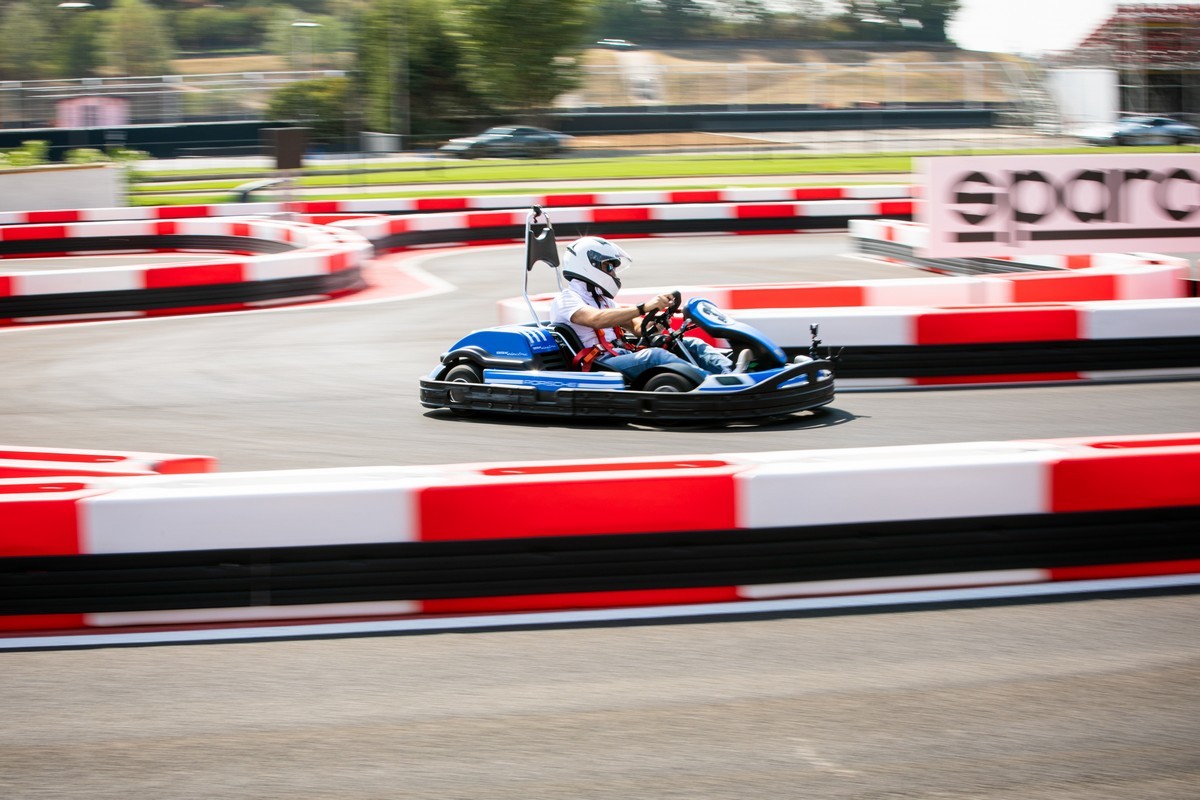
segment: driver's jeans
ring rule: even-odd
[[[669,364],[681,364],[696,368],[692,363],[662,348],[652,347],[632,352],[618,348],[616,356],[605,354],[598,357],[597,361],[609,368],[617,370],[632,380],[653,367]],[[722,352],[699,339],[692,337],[683,337],[678,341],[695,359],[702,371],[713,374],[722,374],[731,372],[733,364]],[[702,379],[703,373],[697,373],[697,380]]]

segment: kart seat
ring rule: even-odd
[[[548,325],[560,342],[569,352],[569,362],[583,347],[576,331],[567,323],[558,322]],[[607,371],[620,372],[600,363],[593,362],[592,369],[596,371]]]

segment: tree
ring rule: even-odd
[[[938,43],[947,42],[946,26],[960,4],[959,0],[849,0],[846,4],[844,17],[852,27],[857,27],[862,38],[880,38]],[[878,30],[874,36],[869,35],[868,25]]]
[[[684,39],[689,38],[697,33],[709,23],[709,18],[703,7],[695,0],[656,0],[668,36]]]
[[[442,5],[435,0],[375,0],[362,17],[358,51],[358,69],[365,128],[372,131],[418,135],[441,132],[446,118],[485,111],[484,102],[469,89],[463,76],[462,57],[459,42],[448,29]]]
[[[174,39],[181,49],[198,52],[245,48],[259,45],[264,35],[265,21],[262,15],[245,10],[206,6],[181,10],[169,15]]]
[[[468,85],[496,109],[511,113],[529,112],[549,106],[554,98],[578,84],[579,74],[576,56],[580,53],[590,28],[590,0],[462,0],[455,6],[455,20],[463,41],[464,64]]]
[[[920,24],[921,40],[933,42],[948,42],[946,27],[960,6],[960,0],[895,0],[895,4],[900,7],[900,18],[914,20]]]
[[[55,44],[50,37],[43,14],[30,2],[21,1],[10,4],[0,14],[0,80],[34,80],[53,76],[56,72]]]
[[[593,5],[593,27],[589,38],[599,39],[604,38],[619,38],[635,41],[644,37],[654,23],[654,17],[646,3],[636,0],[597,0]]]
[[[164,75],[170,73],[170,61],[174,54],[173,44],[168,30],[164,13],[144,0],[115,0],[111,10],[103,13],[106,17],[103,38],[108,66],[121,75]]]
[[[323,78],[315,80],[294,82],[274,92],[268,105],[268,117],[272,120],[301,123],[312,130],[310,138],[312,142],[320,144],[336,144],[346,136],[345,121],[349,117],[352,93],[350,81],[346,78]]]

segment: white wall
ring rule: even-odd
[[[53,165],[0,169],[0,211],[33,211],[63,209],[112,208],[126,205],[125,189],[122,168],[111,164],[89,164],[85,165]]]
[[[1048,88],[1059,106],[1062,128],[1067,133],[1076,133],[1084,129],[1115,122],[1119,114],[1120,103],[1118,74],[1116,70],[1102,68],[1052,69],[1048,76]]]

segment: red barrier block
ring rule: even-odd
[[[1082,444],[1051,468],[1051,511],[1056,512],[1122,510],[1145,508],[1200,505],[1200,436],[1193,439],[1165,439],[1149,438],[1140,444],[1131,439],[1103,440]]]
[[[1081,380],[1081,375],[1076,372],[1043,372],[1041,373],[1009,373],[974,375],[946,376],[917,376],[912,379],[912,385],[919,386],[941,386],[992,383],[998,384],[1017,383],[1023,383],[1068,382]]]
[[[797,206],[793,204],[773,204],[765,203],[759,204],[738,205],[734,207],[735,219],[778,218],[794,217],[800,214]]]
[[[581,194],[559,194],[547,195],[542,198],[544,207],[550,208],[559,207],[593,206],[596,205],[596,194],[585,193]]]
[[[1175,560],[1177,561],[1145,562],[1126,564],[1106,564],[1077,567],[1055,567],[1047,570],[1051,581],[1091,580],[1189,574],[1200,573],[1200,559]]]
[[[521,224],[521,215],[511,212],[476,212],[466,216],[467,228],[511,227]]]
[[[68,223],[81,221],[83,215],[81,211],[77,210],[47,210],[43,211],[31,211],[26,213],[27,223],[34,224]]]
[[[771,286],[757,287],[753,286],[735,287],[730,291],[731,299],[729,309],[832,307],[865,306],[865,289],[860,286],[831,286],[809,285],[807,286]]]
[[[415,203],[416,210],[424,212],[453,211],[466,210],[470,208],[470,199],[463,197],[429,197],[425,198],[416,198]]]
[[[583,480],[506,480],[426,487],[419,491],[417,504],[420,541],[444,541],[728,529],[736,527],[736,489],[732,470],[718,474],[688,474],[675,471],[668,475],[653,475],[639,469],[636,475],[619,473]]]
[[[1039,273],[1030,275],[1005,275],[1011,283],[1014,302],[1026,303],[1033,302],[1060,302],[1105,301],[1117,299],[1118,279],[1116,275],[1100,275]]]
[[[298,204],[300,208],[300,213],[318,215],[337,215],[343,213],[343,203],[340,201],[305,201]],[[361,216],[361,214],[353,215],[354,216]]]
[[[0,631],[48,631],[80,629],[85,627],[85,614],[54,614],[52,615],[0,615]]]
[[[668,193],[668,203],[673,204],[720,203],[723,199],[723,192],[720,190],[681,190]]]
[[[51,476],[179,474],[208,473],[216,470],[216,459],[204,456],[94,450],[90,451],[40,448],[0,447],[0,475],[7,478]]]
[[[878,214],[885,216],[893,216],[912,215],[914,212],[914,202],[910,200],[897,200],[893,201],[884,201],[878,203]]]
[[[0,227],[0,241],[27,241],[49,239],[64,239],[69,238],[67,226],[59,225],[40,225],[36,226],[6,226]]]
[[[454,598],[421,601],[422,614],[455,614],[562,610],[592,608],[606,608],[732,602],[740,599],[736,587],[722,586],[678,589],[613,591],[502,596],[498,597]]]
[[[792,198],[798,201],[823,200],[836,200],[845,199],[846,190],[842,187],[799,187],[792,190]]]
[[[150,267],[143,272],[145,289],[173,288],[187,286],[212,285],[239,283],[244,281],[244,263],[212,263],[208,264]]]
[[[107,490],[90,487],[88,482],[68,479],[63,480],[33,479],[0,481],[0,557],[75,555],[81,553],[80,533],[77,509],[77,503],[84,498],[102,494]]]
[[[979,306],[973,307],[935,309],[919,314],[916,319],[916,343],[921,345],[1056,341],[1079,339],[1080,314],[1077,309],[1068,307],[1026,306]]]
[[[155,207],[154,212],[155,217],[159,219],[180,219],[203,218],[214,216],[214,207],[205,205],[195,205],[193,206],[169,206]]]
[[[618,207],[614,208],[598,207],[590,210],[595,223],[646,221],[651,219],[652,209],[644,207]]]

